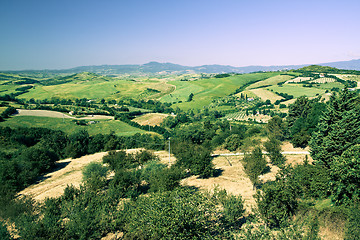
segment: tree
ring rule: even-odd
[[[77,132],[69,136],[69,143],[67,147],[66,148],[66,155],[72,157],[72,158],[76,158],[87,154],[88,152],[89,135],[87,131],[86,130],[82,130]]]
[[[182,189],[178,189],[174,191],[166,192],[154,193],[148,196],[140,196],[136,202],[127,202],[124,209],[128,209],[127,218],[124,229],[125,239],[232,239],[231,235],[227,235],[223,228],[213,221],[218,218],[217,216],[216,205],[202,194],[197,191]]]
[[[260,147],[256,147],[251,153],[252,154],[245,154],[244,159],[245,164],[244,165],[245,170],[250,179],[254,186],[255,187],[258,183],[259,179],[258,178],[260,175],[264,173],[267,168],[267,163],[262,153],[262,151]]]
[[[360,144],[349,147],[340,157],[335,157],[331,165],[331,170],[330,172],[332,180],[331,186],[332,192],[336,202],[340,204],[343,203],[360,202]]]
[[[295,212],[297,208],[298,204],[295,192],[295,188],[287,183],[285,178],[283,178],[271,183],[264,185],[261,190],[256,193],[255,197],[258,207],[259,212],[265,223],[271,227],[282,227],[287,225],[289,217],[291,217]]]
[[[92,190],[96,190],[95,191],[99,189],[105,185],[106,179],[108,172],[108,168],[100,163],[94,162],[93,162],[85,166],[85,167],[83,171],[83,179],[88,187]]]
[[[241,147],[242,143],[242,141],[243,137],[242,137],[238,134],[233,134],[231,135],[225,139],[224,146],[224,147],[230,151],[235,151]]]
[[[281,153],[281,142],[274,137],[269,137],[268,141],[265,142],[264,145],[265,148],[268,153],[272,163],[276,165],[281,166],[285,163],[286,159]]]
[[[187,102],[191,102],[193,99],[194,94],[192,93],[190,93],[189,98],[188,96]]]
[[[268,133],[268,136],[270,136],[278,140],[284,140],[286,136],[286,125],[280,117],[276,115],[269,120],[267,126],[266,124],[266,129]]]
[[[191,173],[195,175],[199,175],[202,177],[209,177],[213,176],[214,172],[211,154],[211,150],[203,146],[187,142],[173,143],[173,152],[177,159],[176,165],[189,169],[190,169]]]
[[[318,130],[313,133],[313,136],[310,142],[311,154],[312,158],[318,163],[323,164],[327,168],[331,168],[332,161],[338,156],[339,156],[351,146],[360,143],[360,97],[354,92],[345,89],[338,95],[333,94],[326,108],[319,121]]]
[[[5,223],[4,225],[3,222],[0,221],[0,239],[5,240],[10,240],[11,238],[11,237],[8,231],[7,230]]]

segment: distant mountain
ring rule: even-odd
[[[90,72],[103,75],[133,74],[173,74],[196,73],[227,73],[231,72],[238,73],[246,73],[262,71],[274,71],[294,69],[298,69],[309,65],[311,64],[295,65],[265,66],[255,66],[235,67],[227,65],[205,65],[193,67],[170,63],[149,62],[141,65],[109,65],[87,66],[82,66],[68,69],[56,70],[38,70],[16,71],[5,71],[12,73],[30,73],[53,74],[74,74],[84,72]],[[333,67],[341,69],[360,70],[360,59],[356,60],[325,63],[316,64],[318,65]]]

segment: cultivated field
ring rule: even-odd
[[[256,115],[250,114],[247,116],[245,111],[241,111],[239,112],[231,113],[226,115],[225,118],[231,121],[232,120],[242,121],[253,120],[258,121],[256,122],[267,123],[271,118],[271,117],[267,115],[259,114]]]
[[[135,119],[131,120],[135,122],[136,122],[141,125],[146,125],[155,126],[155,125],[159,126],[166,117],[170,116],[169,114],[153,113],[148,113],[135,118]]]
[[[297,97],[303,96],[312,97],[318,95],[316,94],[323,95],[325,92],[325,90],[321,89],[305,87],[300,86],[297,84],[285,84],[280,87],[281,86],[274,86],[268,87],[265,89],[272,90],[273,90],[274,94],[276,92],[286,93],[294,96],[294,98],[299,98]]]
[[[274,85],[275,85],[282,82],[290,81],[295,77],[288,75],[276,75],[278,76],[274,76],[259,82],[257,82],[253,84],[246,88],[249,89],[260,88],[265,86]]]
[[[304,81],[308,81],[312,79],[312,77],[298,77],[291,79],[285,82],[285,84],[292,83],[299,83]]]
[[[94,120],[105,119],[109,119],[113,120],[114,118],[113,116],[97,115],[89,115],[84,117],[80,117],[80,118],[68,115],[69,114],[54,111],[42,110],[31,110],[21,109],[17,109],[18,113],[16,116],[36,116],[41,117],[60,118],[68,118],[80,120]]]
[[[264,101],[268,100],[269,99],[273,104],[276,100],[280,100],[284,98],[276,94],[275,93],[270,91],[263,88],[256,88],[258,89],[254,89],[248,90]]]

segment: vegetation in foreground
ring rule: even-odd
[[[224,112],[206,108],[200,111],[194,110],[184,111],[156,101],[129,100],[98,100],[93,104],[87,100],[56,99],[48,100],[22,100],[10,95],[1,97],[6,108],[1,115],[5,124],[16,109],[8,105],[15,103],[29,107],[81,107],[83,112],[103,111],[127,123],[135,116],[129,108],[134,107],[148,109],[155,112],[173,112],[175,116],[168,116],[155,131],[161,135],[137,134],[128,137],[111,134],[89,134],[86,130],[70,134],[57,130],[38,128],[17,128],[1,127],[0,176],[0,199],[2,207],[0,213],[0,236],[7,240],[16,234],[22,239],[98,239],[111,234],[127,239],[307,239],[332,238],[357,239],[359,235],[359,208],[360,170],[358,160],[360,156],[359,139],[359,94],[348,89],[334,89],[328,102],[321,101],[321,97],[310,99],[305,96],[298,97],[288,109],[288,114],[283,115],[274,111],[277,104],[256,99],[251,103],[242,91],[255,82],[249,81],[249,85],[243,85],[235,95],[213,100],[217,106],[241,106],[256,114],[269,110],[273,112],[268,124],[230,122],[223,118]],[[221,189],[216,189],[211,193],[180,185],[180,180],[191,175],[206,178],[216,177],[219,172],[213,167],[211,153],[216,148],[245,152],[243,163],[245,170],[254,187],[257,206],[252,213],[245,212],[242,196],[234,196]],[[57,160],[67,157],[77,157],[100,151],[109,151],[101,164],[92,163],[84,169],[82,185],[78,188],[69,185],[61,197],[47,199],[43,202],[35,202],[29,197],[16,197],[18,191],[35,182],[45,173],[52,171]],[[309,145],[314,162],[305,161],[301,164],[293,166],[286,164],[286,158],[279,152],[283,140],[289,140],[296,146],[305,147]],[[168,149],[167,137],[171,137],[172,150],[178,161],[172,166],[163,165],[151,152],[143,151],[133,154],[114,150],[138,147],[149,149]],[[280,167],[276,180],[264,182],[258,177],[268,171],[269,164]],[[316,73],[303,70],[297,72],[294,77],[309,75],[314,78]],[[192,97],[186,96],[188,104],[198,99],[195,92]],[[281,94],[284,100],[291,98],[288,94]],[[277,87],[281,88],[282,82],[276,80]],[[231,76],[220,76],[216,79],[229,78]],[[336,70],[328,69],[332,74],[336,74]],[[263,152],[264,148],[268,153],[265,157]],[[324,229],[331,229],[325,234]],[[260,88],[266,85],[257,84]],[[283,77],[286,81],[291,77]]]

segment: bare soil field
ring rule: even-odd
[[[224,189],[229,193],[236,195],[241,195],[245,201],[246,210],[250,213],[255,205],[255,200],[253,196],[255,191],[251,182],[245,172],[241,161],[243,156],[218,156],[213,159],[214,166],[217,171],[217,176],[206,179],[201,179],[196,176],[192,176],[181,181],[181,184],[196,187],[202,190],[213,191],[216,186],[220,189]],[[85,156],[75,159],[68,159],[62,160],[57,163],[57,169],[54,171],[45,175],[38,183],[30,186],[19,193],[19,195],[31,195],[36,201],[41,201],[49,197],[57,197],[62,195],[67,185],[73,185],[78,188],[82,181],[82,171],[85,166],[92,162],[101,162],[103,157],[108,153],[106,151],[94,154]],[[171,153],[170,160],[168,151],[158,151],[154,152],[162,163],[173,165],[177,160]],[[269,163],[270,171],[259,178],[264,182],[274,180],[279,168]],[[286,155],[288,164],[298,164],[303,162],[305,155]],[[282,147],[282,151],[294,152],[298,151],[303,153],[307,149],[293,148],[291,144],[287,142]],[[129,149],[126,153],[133,153],[142,149]],[[215,151],[216,154],[225,153],[229,153],[229,151],[223,150]],[[311,161],[310,156],[308,161]]]
[[[133,121],[136,122],[141,125],[159,126],[163,121],[166,117],[171,116],[167,114],[157,113],[148,113],[135,118]]]
[[[33,110],[17,109],[18,113],[17,116],[35,116],[42,117],[61,118],[69,118],[81,120],[104,119],[112,119],[113,121],[114,117],[113,116],[95,115],[89,115],[84,117],[78,118],[73,116],[67,115],[67,114],[55,111],[43,110]]]
[[[78,187],[82,181],[82,171],[85,166],[92,162],[101,162],[103,157],[103,156],[107,155],[107,152],[101,152],[90,155],[88,155],[75,159],[69,159],[61,160],[57,162],[57,167],[54,171],[43,176],[42,180],[35,184],[30,186],[19,193],[19,195],[30,195],[36,200],[40,201],[46,198],[54,197],[58,197],[62,195],[64,190],[67,185],[73,185],[76,187]],[[141,150],[139,149],[130,149],[126,152],[131,153]]]
[[[255,191],[251,182],[244,170],[243,166],[241,162],[242,156],[222,156],[214,158],[213,162],[215,167],[219,173],[219,176],[206,179],[201,179],[196,176],[192,176],[188,178],[182,180],[182,184],[189,186],[194,186],[202,190],[213,191],[216,186],[220,189],[225,189],[229,193],[236,195],[241,195],[245,202],[245,207],[248,212],[251,212],[251,209],[256,205],[254,197]],[[231,163],[230,167],[229,161]]]

